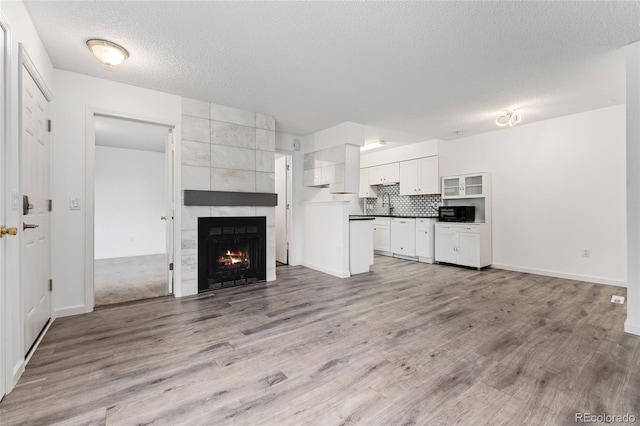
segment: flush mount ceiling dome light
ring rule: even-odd
[[[520,111],[516,109],[516,110],[509,112],[504,112],[497,117],[495,122],[497,126],[503,127],[509,125],[511,128],[521,122],[522,117]]]
[[[85,43],[97,59],[104,64],[110,67],[118,66],[123,63],[129,56],[128,50],[117,44],[103,39],[89,39]]]

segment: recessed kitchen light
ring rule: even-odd
[[[521,122],[522,117],[521,113],[518,109],[511,111],[506,111],[502,113],[496,118],[495,122],[497,126],[503,127],[507,125],[511,127],[516,125]]]
[[[461,135],[464,134],[464,131],[462,130],[458,130],[454,132],[456,136],[457,135]]]

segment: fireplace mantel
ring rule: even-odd
[[[201,190],[184,190],[184,206],[249,206],[272,207],[277,205],[277,194],[273,193],[243,192],[211,191]]]

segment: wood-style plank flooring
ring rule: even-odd
[[[359,424],[388,425],[511,425],[574,424],[575,412],[640,415],[640,338],[623,333],[626,308],[609,302],[612,294],[626,294],[621,288],[492,269],[479,271],[449,266],[423,264],[377,256],[372,272],[341,280],[303,267],[279,266],[277,282],[220,290],[203,296],[178,299],[168,297],[102,308],[92,314],[56,319],[15,390],[0,403],[0,425],[148,425],[336,425]]]

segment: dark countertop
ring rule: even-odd
[[[352,221],[361,220],[375,220],[375,217],[369,216],[356,216],[358,215],[351,216],[350,214],[349,220],[354,220]]]
[[[375,215],[371,214],[373,215],[350,215],[350,220],[351,218],[362,217],[367,217],[374,218],[378,217],[399,218],[416,218],[423,219],[425,218],[436,219],[438,218],[437,214],[436,216],[427,216],[405,215]]]

